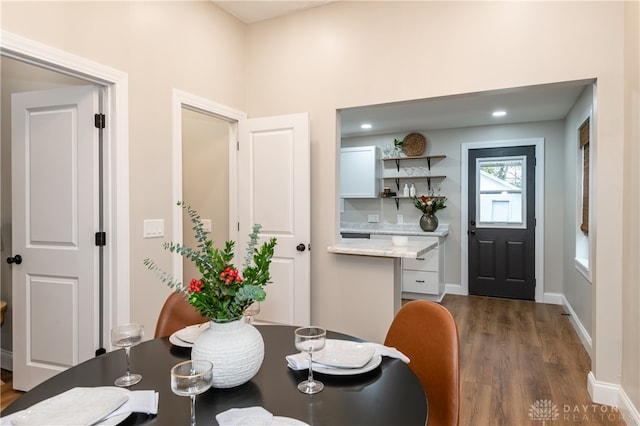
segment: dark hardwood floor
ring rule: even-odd
[[[563,307],[558,305],[541,304],[527,301],[471,296],[446,295],[442,304],[449,309],[458,324],[460,341],[460,393],[461,397],[460,426],[485,425],[609,425],[626,425],[622,416],[615,408],[594,404],[591,400],[587,390],[587,375],[590,370],[590,358],[581,343]]]
[[[484,297],[446,295],[442,304],[450,310],[458,324],[460,340],[460,393],[461,397],[460,426],[578,425],[603,425],[612,426],[625,425],[622,415],[612,408],[591,403],[587,390],[587,375],[590,370],[590,360],[570,322],[562,306]],[[10,373],[2,369],[1,409],[3,409],[21,394],[12,390]]]

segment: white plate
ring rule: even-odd
[[[325,347],[313,355],[313,361],[330,367],[347,368],[361,368],[368,364],[374,354],[375,350],[374,346],[365,342],[357,342],[345,340],[326,339]]]
[[[122,422],[128,417],[131,415],[131,412],[127,412],[119,415],[114,416],[100,422],[95,425],[97,426],[116,426]]]
[[[193,344],[185,342],[181,340],[176,336],[176,332],[169,336],[169,342],[176,346],[188,348],[192,348]]]
[[[176,331],[176,337],[184,342],[188,343],[193,344],[200,334],[209,327],[209,323],[196,324],[188,326]]]
[[[271,426],[309,426],[308,424],[299,420],[292,418],[278,416],[274,416],[273,419]]]
[[[312,371],[320,373],[330,375],[356,375],[365,373],[373,370],[381,364],[382,360],[382,355],[376,355],[364,366],[361,368],[340,368],[328,367],[321,364],[313,363],[312,366]]]

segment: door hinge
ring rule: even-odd
[[[237,231],[240,231],[240,225],[238,221],[237,226]]]
[[[106,232],[96,232],[95,235],[95,245],[98,246],[105,246],[106,244]]]
[[[104,129],[106,124],[106,118],[105,114],[104,114],[99,113],[94,115],[94,124],[96,128],[100,129]]]
[[[237,151],[239,151],[239,141],[237,141]]]

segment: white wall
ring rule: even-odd
[[[593,87],[588,87],[584,91],[566,118],[564,133],[564,162],[562,166],[564,170],[564,184],[558,186],[563,188],[564,192],[567,196],[559,200],[560,211],[564,211],[563,218],[564,226],[561,230],[565,243],[562,255],[564,272],[562,278],[564,295],[579,319],[581,324],[591,336],[593,316],[592,311],[592,285],[576,268],[575,262],[576,252],[576,231],[579,227],[578,216],[576,201],[576,192],[579,160],[577,156],[579,151],[578,129],[588,115],[593,106]],[[596,139],[590,146],[594,147],[600,144]]]

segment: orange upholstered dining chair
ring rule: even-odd
[[[459,424],[459,340],[457,326],[450,312],[444,307],[434,302],[422,300],[414,300],[404,305],[395,316],[386,336],[385,345],[394,347],[409,357],[410,361],[408,365],[420,380],[428,399],[429,410],[427,426],[454,426]]]
[[[194,309],[186,300],[181,293],[173,292],[166,300],[161,310],[157,321],[155,333],[155,338],[169,336],[175,332],[189,325],[199,324],[208,320]]]

